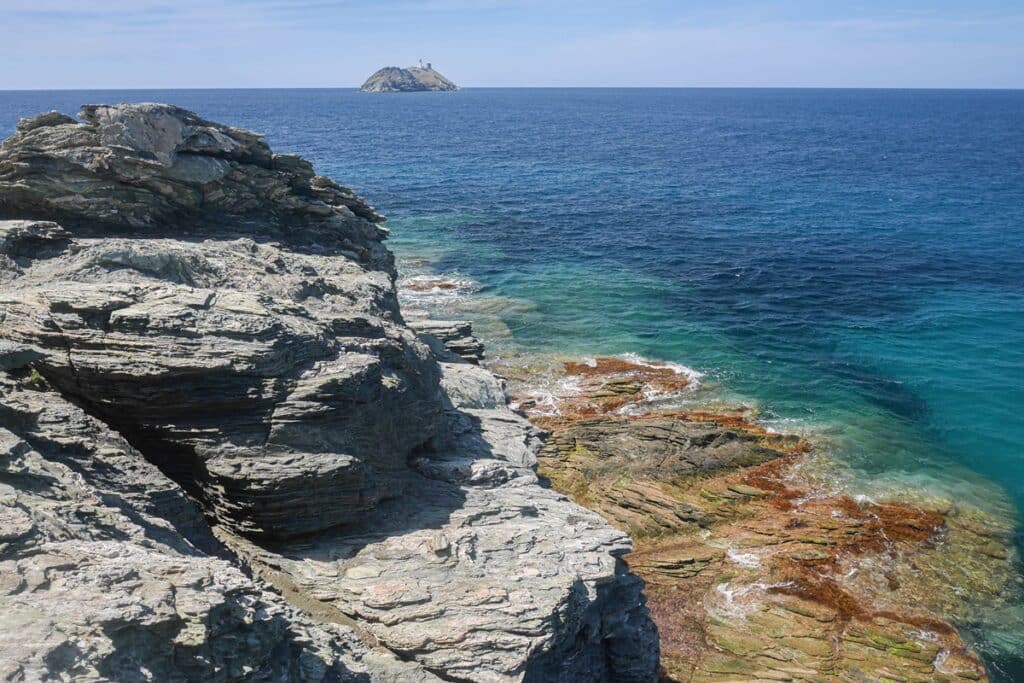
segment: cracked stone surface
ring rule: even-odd
[[[370,681],[438,680],[422,668],[401,661],[385,649],[367,644],[356,630],[339,623],[316,623],[239,569],[219,547],[198,509],[181,490],[121,437],[46,386],[0,375],[0,517],[0,676],[11,681],[57,680]]]
[[[80,122],[54,112],[24,120],[0,149],[0,269],[0,425],[4,445],[0,523],[1,575],[0,658],[10,679],[59,678],[129,680],[538,680],[651,681],[658,675],[658,637],[637,577],[620,560],[631,548],[627,535],[539,482],[535,472],[541,434],[506,406],[502,384],[476,364],[479,349],[458,322],[418,331],[408,327],[397,305],[394,268],[379,215],[350,190],[316,174],[304,159],[273,154],[260,135],[207,121],[173,106],[148,104],[84,106]]]

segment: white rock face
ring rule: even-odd
[[[657,674],[658,645],[638,581],[621,561],[630,541],[598,517],[539,484],[534,471],[542,435],[508,408],[499,381],[476,364],[480,350],[465,324],[426,325],[442,338],[409,328],[398,310],[392,257],[382,243],[381,217],[349,190],[317,175],[303,159],[274,155],[258,135],[216,124],[167,105],[86,106],[81,124],[54,112],[24,121],[0,149],[0,276],[0,667],[8,679],[205,680],[312,681],[328,680],[651,681]]]

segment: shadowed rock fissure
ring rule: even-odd
[[[86,412],[107,425],[115,432],[119,434],[147,460],[154,465],[165,475],[180,486],[198,504],[211,524],[217,524],[216,516],[206,502],[200,480],[200,461],[193,448],[164,439],[158,433],[114,417],[99,410],[81,397],[73,397],[63,394]]]

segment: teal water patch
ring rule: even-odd
[[[968,492],[981,505],[998,498],[1005,514],[1005,497],[998,483],[1004,476],[1012,499],[1024,500],[1024,435],[1022,383],[1015,380],[1024,361],[1024,315],[1022,297],[973,291],[935,293],[901,315],[879,319],[861,318],[823,326],[819,332],[827,338],[828,355],[809,364],[801,349],[759,349],[704,320],[679,317],[665,294],[680,291],[671,281],[621,269],[599,269],[573,262],[532,264],[511,272],[486,267],[490,256],[476,246],[449,240],[443,258],[427,267],[463,264],[458,273],[480,280],[474,303],[465,302],[458,312],[491,329],[496,317],[510,333],[492,340],[491,354],[500,357],[508,346],[519,352],[570,356],[635,354],[684,364],[703,372],[705,384],[718,385],[722,397],[757,408],[762,420],[773,429],[816,435],[848,469],[844,487],[857,487],[867,494],[890,495],[907,487],[939,488],[947,495]],[[419,239],[395,244],[400,255],[420,253]]]
[[[839,333],[839,352],[885,376],[897,378],[904,390],[918,399],[914,412],[890,416],[890,422],[914,424],[915,429],[901,440],[906,442],[898,449],[888,449],[864,458],[865,467],[878,473],[898,468],[907,471],[949,468],[950,462],[1001,483],[1015,501],[1024,500],[1024,355],[1024,295],[975,289],[934,291],[921,298],[909,316],[848,327]],[[968,476],[957,469],[954,481]],[[893,450],[901,456],[893,459]]]
[[[969,502],[1000,515],[1016,515],[1013,505],[1024,498],[1024,398],[1020,372],[1024,359],[1024,297],[970,290],[933,293],[899,317],[853,319],[820,330],[828,339],[828,357],[809,364],[797,348],[769,354],[701,320],[679,318],[665,297],[673,282],[620,269],[596,269],[580,263],[540,263],[509,272],[481,267],[491,257],[475,246],[450,240],[440,261],[425,266],[463,264],[468,277],[479,278],[479,290],[454,312],[475,319],[482,334],[501,329],[489,339],[492,359],[514,353],[583,356],[632,354],[684,364],[703,373],[704,387],[718,390],[703,399],[752,406],[766,425],[778,431],[798,432],[817,440],[828,453],[836,488],[885,499],[924,491]],[[397,243],[399,255],[420,253],[419,239]]]

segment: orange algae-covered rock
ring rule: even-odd
[[[554,486],[634,535],[635,549],[628,558],[631,569],[646,581],[649,606],[662,640],[662,674],[666,681],[763,680],[987,680],[984,665],[961,638],[953,622],[978,604],[995,604],[1012,575],[1005,553],[983,552],[996,544],[979,522],[946,506],[861,498],[818,490],[800,476],[800,465],[813,448],[806,439],[773,433],[753,421],[748,411],[660,409],[648,401],[653,385],[668,390],[686,386],[666,368],[643,366],[615,357],[563,364],[571,390],[534,414],[528,401],[523,412],[552,433],[539,456],[540,471]]]

